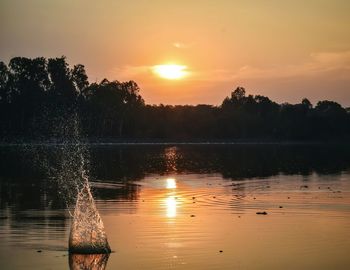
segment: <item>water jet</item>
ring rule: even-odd
[[[87,180],[79,191],[77,195],[76,203],[72,222],[69,240],[69,253],[84,254],[97,254],[110,253],[111,251],[107,238],[102,220],[96,207],[96,205],[92,195],[88,181]]]

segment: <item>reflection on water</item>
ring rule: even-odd
[[[178,148],[176,147],[166,147],[164,150],[164,159],[167,171],[171,171],[176,172],[177,170],[177,160],[179,156]]]
[[[106,269],[107,261],[108,263],[109,254],[69,254],[69,264],[70,270],[104,270]]]
[[[174,178],[167,178],[166,181],[166,188],[172,190],[167,192],[167,198],[165,199],[166,211],[166,215],[168,218],[172,218],[176,217],[177,209],[177,204],[178,204],[176,195],[176,191],[175,189],[177,188],[176,181]]]
[[[166,208],[166,215],[168,218],[172,218],[176,217],[177,206],[177,202],[174,196],[170,196],[165,199]]]
[[[243,146],[129,146],[91,146],[91,168],[92,186],[97,207],[103,219],[110,243],[115,252],[111,254],[106,268],[108,255],[74,255],[69,258],[69,269],[236,269],[348,269],[350,244],[350,148],[346,146],[257,146],[247,145]],[[67,269],[67,242],[69,235],[69,216],[57,193],[57,187],[50,182],[41,166],[37,167],[38,160],[55,155],[55,146],[34,148],[0,147],[0,260],[2,269]],[[265,210],[268,215],[256,215]]]
[[[167,178],[166,181],[166,188],[169,189],[176,189],[176,180],[173,178]]]

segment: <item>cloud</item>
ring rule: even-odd
[[[171,44],[176,48],[181,49],[186,49],[191,47],[195,44],[191,43],[175,42]]]
[[[311,54],[309,59],[302,64],[298,65],[289,65],[280,67],[276,67],[264,69],[260,68],[255,68],[248,66],[243,67],[233,76],[239,78],[239,77],[248,78],[280,78],[303,77],[316,77],[328,74],[336,71],[340,77],[344,72],[349,73],[350,69],[350,51],[346,51],[344,52],[329,52],[315,53]]]
[[[126,66],[113,68],[109,73],[111,77],[115,78],[118,80],[135,80],[141,76],[141,75],[150,74],[152,71],[152,66],[143,65],[139,66],[134,66],[128,65]]]
[[[298,65],[291,65],[268,67],[257,67],[246,65],[234,70],[230,69],[226,69],[204,70],[193,73],[193,80],[216,81],[229,81],[245,79],[276,79],[304,77],[312,78],[324,76],[334,76],[335,79],[350,79],[350,51],[345,51],[343,52],[330,52],[312,53],[307,61]]]
[[[331,76],[335,79],[343,79],[348,80],[350,77],[350,51],[346,51],[342,52],[330,52],[312,53],[305,62],[298,65],[291,65],[268,67],[255,67],[250,65],[246,65],[236,69],[224,69],[202,70],[194,70],[188,69],[189,75],[185,80],[200,81],[224,82],[227,81],[252,80],[258,79],[265,80],[296,78],[322,78],[322,76]],[[134,66],[129,65],[115,68],[110,72],[111,77],[120,80],[136,80],[140,78],[145,79],[145,75],[152,75],[153,73],[154,66],[140,65],[142,66]]]

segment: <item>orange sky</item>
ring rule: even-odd
[[[112,80],[135,80],[142,89],[141,94],[149,104],[195,104],[199,103],[218,104],[237,86],[244,86],[249,93],[266,95],[279,102],[298,102],[304,97],[308,97],[313,102],[323,99],[335,100],[346,106],[350,106],[350,1],[340,0],[279,1],[187,0],[168,1],[164,0],[74,0],[49,1],[45,0],[0,0],[0,60],[7,62],[11,57],[18,56],[34,57],[38,56],[53,57],[66,55],[70,64],[81,63],[85,65],[91,82],[105,78]],[[165,80],[151,72],[153,66],[171,62],[187,66],[190,74],[182,80]]]

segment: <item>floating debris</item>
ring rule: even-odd
[[[257,215],[267,215],[267,212],[265,211],[261,211],[263,212],[256,212]]]

